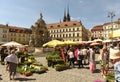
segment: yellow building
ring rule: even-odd
[[[8,31],[9,33],[8,25],[4,25],[0,24],[0,43],[3,42],[8,42]]]
[[[97,39],[98,38],[103,39],[104,32],[103,29],[103,25],[96,25],[98,26],[94,26],[91,30],[91,35],[92,39]]]
[[[110,37],[110,33],[111,35],[112,31],[119,30],[120,28],[120,17],[118,20],[112,23],[111,22],[105,23],[103,25],[104,35],[105,39],[109,39]]]
[[[14,41],[24,44],[28,44],[30,39],[30,35],[32,31],[29,29],[20,27],[10,26],[9,27],[9,34],[8,41]]]
[[[47,27],[50,34],[50,37],[53,39],[58,39],[66,41],[68,40],[75,41],[83,41],[84,39],[84,41],[88,40],[88,36],[87,31],[84,26],[83,26],[81,22],[75,21],[64,21],[66,22],[61,22],[57,23],[47,24]]]

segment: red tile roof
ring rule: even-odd
[[[13,26],[9,26],[9,31],[11,32],[24,33],[32,31],[31,30],[31,29],[20,27]]]
[[[103,25],[99,25],[94,27],[90,30],[93,31],[102,31],[103,29]]]
[[[50,28],[54,28],[59,27],[57,28],[62,27],[67,27],[65,26],[69,27],[74,26],[78,26],[82,25],[80,22],[76,21],[69,21],[67,22],[61,22],[57,23],[47,24],[47,28],[49,29]]]

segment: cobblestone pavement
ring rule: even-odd
[[[49,67],[47,72],[42,74],[33,74],[32,76],[26,77],[22,76],[19,74],[17,74],[16,78],[18,79],[14,81],[10,81],[9,78],[8,73],[5,69],[5,66],[0,64],[0,76],[1,74],[0,82],[93,82],[98,79],[103,81],[104,82],[104,81],[103,77],[101,77],[99,69],[99,65],[97,63],[97,72],[92,74],[89,70],[90,69],[87,69],[88,66],[85,67],[87,68],[80,68],[82,69],[74,68],[63,71],[59,72],[55,71],[55,69],[54,69],[50,67]],[[45,57],[36,57],[36,59],[42,63],[43,63],[43,65],[47,66],[47,65]]]

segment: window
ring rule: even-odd
[[[49,26],[52,28],[54,26]]]
[[[65,26],[68,26],[66,23]]]
[[[68,37],[68,34],[66,34],[66,37]]]
[[[57,27],[60,27],[60,25],[57,25]]]
[[[68,29],[66,29],[66,32],[68,32]]]
[[[71,34],[69,34],[69,37],[71,37]]]
[[[63,28],[63,33],[65,31]]]
[[[3,38],[7,38],[8,37],[4,34],[3,33]]]
[[[65,34],[63,34],[63,37],[65,37]]]
[[[7,33],[7,30],[3,29],[3,33]]]
[[[61,33],[60,36],[61,38]]]
[[[75,28],[73,28],[73,31],[75,31]]]
[[[70,27],[69,30],[70,31],[71,31]]]
[[[51,30],[48,32],[51,33]]]
[[[73,23],[74,26],[77,26],[75,25],[77,24]]]
[[[75,37],[75,33],[73,33],[73,37]]]
[[[52,37],[53,37],[53,35],[49,36]]]
[[[79,33],[77,33],[77,37],[79,37]]]
[[[58,39],[58,35],[57,33],[57,37]]]

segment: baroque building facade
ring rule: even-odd
[[[12,26],[7,25],[9,24],[3,25],[1,23],[0,28],[0,41],[1,45],[3,41],[3,43],[7,42],[14,41],[24,44],[28,44],[30,35],[31,35],[31,30],[27,28]]]
[[[103,25],[96,25],[98,26],[94,26],[91,30],[91,40],[96,39],[100,38],[98,39],[104,39],[103,34],[104,36]]]
[[[51,39],[57,39],[65,41],[69,40],[72,41],[85,41],[89,40],[88,35],[87,29],[85,28],[81,22],[80,20],[80,22],[76,21],[71,21],[69,12],[69,8],[67,11],[67,14],[66,11],[64,13],[63,22],[59,21],[61,22],[55,23],[47,24],[47,28],[50,34]]]
[[[3,42],[8,42],[9,32],[9,28],[7,24],[6,25],[0,24],[0,40],[1,44]]]
[[[8,42],[11,41],[15,41],[19,43],[26,44],[28,44],[29,40],[30,40],[31,30],[27,28],[20,27],[12,26],[8,26],[9,28],[9,33]]]
[[[111,22],[107,23],[104,23],[103,25],[104,35],[105,39],[109,39],[110,38],[110,34],[113,32],[111,31],[120,30],[120,17],[118,20],[112,23]]]
[[[120,30],[120,19],[119,17],[117,21],[104,23],[103,25],[99,25],[95,26],[91,29],[92,37],[93,39],[103,37],[104,40],[110,39],[110,36],[112,32],[116,30]]]
[[[87,35],[87,31],[81,23],[82,22],[74,21],[68,21],[66,22],[62,22],[50,24],[47,24],[48,31],[50,32],[50,37],[53,39],[57,39],[65,41],[69,40],[72,41],[87,41],[88,39]]]
[[[31,33],[31,37],[30,41],[31,40],[30,44],[32,45],[30,46],[34,46],[38,47],[42,46],[42,45],[50,40],[49,34],[49,30],[48,32],[45,21],[43,19],[42,13],[40,13],[40,17],[35,23],[32,27],[31,25],[32,35]]]

